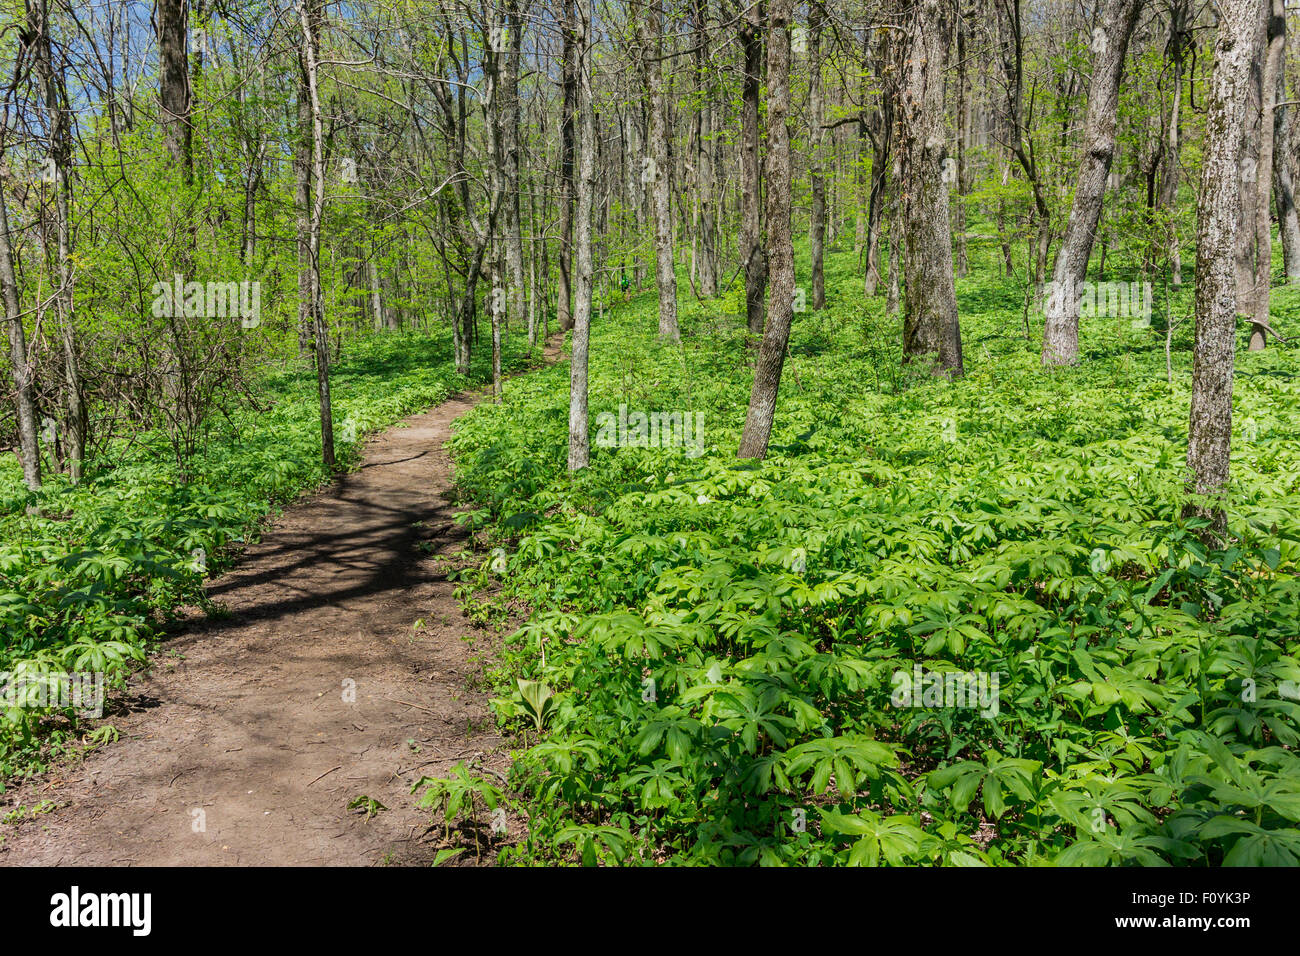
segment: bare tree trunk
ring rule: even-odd
[[[1024,31],[1021,0],[994,0],[997,10],[994,20],[997,36],[996,48],[1002,72],[1001,84],[1005,90],[1006,101],[1004,118],[1008,135],[1006,145],[1009,152],[1017,161],[1032,189],[1036,224],[1036,236],[1034,250],[1034,289],[1040,294],[1045,284],[1048,257],[1052,235],[1050,209],[1043,180],[1039,172],[1035,144],[1024,103]],[[1003,254],[1008,276],[1014,272],[1009,250]]]
[[[792,0],[769,0],[767,45],[768,87],[768,150],[766,174],[767,200],[768,259],[771,269],[771,295],[769,315],[759,351],[749,405],[738,453],[740,458],[764,458],[767,452],[792,319],[795,282],[791,218],[792,196],[792,166],[789,123]]]
[[[489,185],[493,208],[515,206],[517,227],[517,196],[506,195],[507,161],[505,153],[506,132],[504,128],[509,121],[509,93],[502,88],[502,61],[508,54],[508,43],[503,42],[506,25],[489,19],[482,70],[485,84],[484,121],[489,141]],[[513,299],[513,290],[508,287],[510,279],[505,276],[501,258],[501,246],[509,243],[508,226],[504,244],[500,242],[495,230],[495,217],[490,217],[487,233],[484,237],[487,252],[493,256],[489,267],[490,301],[492,394],[495,402],[500,403],[502,399],[501,356],[503,318]]]
[[[821,47],[823,24],[823,14],[819,4],[813,1],[809,8],[809,97],[810,155],[809,159],[812,201],[809,244],[811,261],[812,306],[815,311],[825,308],[824,265],[824,254],[826,234],[826,186],[823,167],[826,142],[822,85]]]
[[[887,196],[889,166],[893,159],[893,143],[897,95],[897,73],[895,66],[898,43],[893,30],[881,30],[876,40],[876,48],[873,58],[873,72],[880,88],[878,104],[866,129],[872,145],[872,156],[867,229],[867,259],[863,293],[869,297],[875,294],[880,281],[880,237],[882,217]]]
[[[311,225],[310,217],[312,188],[312,152],[313,148],[310,97],[305,60],[300,50],[299,63],[299,87],[297,93],[297,137],[293,161],[295,180],[295,218],[298,273],[298,354],[305,358],[312,347],[313,319],[310,235]]]
[[[575,234],[576,244],[576,290],[573,320],[569,425],[568,470],[575,471],[588,467],[590,459],[588,400],[588,356],[594,270],[592,240],[592,223],[595,183],[596,130],[590,53],[593,0],[580,0],[577,73],[581,129],[578,144],[577,214]]]
[[[186,187],[192,183],[192,160],[191,95],[187,54],[188,26],[188,0],[158,0],[155,16],[159,53],[159,70],[160,124],[163,128],[165,144],[174,166]],[[184,350],[174,318],[162,346],[161,377],[164,394],[168,402],[178,407],[183,402]],[[192,264],[192,242],[181,241],[177,264],[180,272],[189,272]],[[185,223],[186,231],[193,237],[193,223]]]
[[[746,10],[740,25],[740,36],[744,60],[741,115],[742,124],[740,154],[741,253],[744,264],[746,287],[746,321],[752,342],[763,335],[766,315],[765,300],[769,264],[763,242],[762,187],[760,156],[759,100],[762,81],[762,30],[763,14],[761,2],[753,2]]]
[[[185,183],[189,184],[192,170],[190,110],[190,91],[187,52],[188,0],[158,0],[156,13],[159,48],[160,88],[161,110],[159,120],[163,127],[165,144],[177,169],[181,171]]]
[[[14,263],[7,203],[0,190],[0,292],[3,296],[10,347],[10,360],[15,390],[15,403],[24,481],[29,490],[36,491],[42,487],[40,452],[37,433],[33,381],[33,369],[30,364]],[[6,100],[4,116],[0,118],[0,147],[4,146],[3,139],[9,123],[8,104]],[[23,69],[20,63],[15,66],[15,72]]]
[[[1071,213],[1053,273],[1053,292],[1044,307],[1045,324],[1042,360],[1043,366],[1072,365],[1078,361],[1079,299],[1101,213],[1109,171],[1115,151],[1119,89],[1129,43],[1143,0],[1107,0],[1100,22],[1093,35],[1094,60],[1084,137],[1084,148]]]
[[[314,333],[322,446],[322,461],[328,472],[333,470],[336,464],[333,438],[332,409],[329,375],[329,344],[320,274],[320,241],[325,202],[325,174],[324,143],[317,67],[318,59],[317,48],[321,15],[320,0],[296,0],[302,33],[302,59],[305,70],[311,122],[311,165],[314,184],[309,225],[308,246],[310,261],[309,293]]]
[[[49,156],[55,162],[56,180],[54,185],[57,246],[58,287],[54,296],[64,360],[65,422],[64,432],[70,480],[75,484],[81,481],[85,449],[87,420],[83,405],[81,376],[75,336],[74,297],[74,273],[72,264],[71,207],[72,203],[70,109],[61,76],[56,73],[52,64],[50,25],[46,0],[28,0],[28,26],[35,43],[35,67],[43,89],[49,134]]]
[[[377,262],[373,253],[366,263],[367,277],[371,302],[371,309],[373,317],[373,326],[376,331],[390,328],[387,312],[385,308],[380,274]]]
[[[497,404],[501,403],[503,395],[502,368],[502,332],[503,320],[506,310],[505,302],[493,302],[491,312],[491,343],[492,389],[493,399]],[[502,269],[500,263],[494,266],[494,282],[501,282]]]
[[[1271,14],[1268,21],[1266,54],[1262,77],[1262,98],[1259,131],[1259,152],[1256,190],[1255,231],[1257,255],[1252,306],[1253,321],[1249,345],[1251,351],[1263,350],[1266,346],[1269,321],[1272,253],[1271,238],[1271,199],[1273,190],[1275,107],[1286,39],[1284,0],[1271,0]]]
[[[557,259],[558,269],[557,292],[557,322],[561,334],[574,328],[570,274],[572,254],[574,201],[574,153],[575,149],[574,122],[577,105],[577,61],[578,53],[576,0],[564,0],[564,17],[562,26],[563,48],[563,113],[561,127],[561,163],[560,238]]]
[[[522,322],[528,313],[526,290],[520,187],[520,102],[518,89],[523,23],[518,0],[511,0],[506,5],[508,49],[506,53],[504,75],[501,85],[503,174],[505,194],[504,201],[504,230],[506,269],[509,279],[507,323],[511,317]]]
[[[958,70],[957,83],[957,94],[956,181],[958,201],[953,204],[954,230],[956,237],[956,275],[962,278],[969,273],[966,230],[967,220],[964,198],[969,190],[969,175],[967,157],[967,145],[970,134],[971,91],[967,73],[966,19],[959,8],[955,26]]]
[[[1259,150],[1261,139],[1259,126],[1263,101],[1263,71],[1266,55],[1268,20],[1270,8],[1270,0],[1256,0],[1255,20],[1249,38],[1253,44],[1251,56],[1251,74],[1246,94],[1248,99],[1244,122],[1246,130],[1240,160],[1241,195],[1235,265],[1237,309],[1240,315],[1253,315],[1257,248],[1256,211],[1259,200]]]
[[[714,298],[718,293],[717,234],[717,204],[713,157],[714,143],[714,95],[708,66],[709,46],[709,0],[692,0],[698,38],[696,44],[695,63],[697,82],[700,92],[696,123],[697,133],[697,148],[695,153],[697,197],[699,216],[699,252],[698,257],[699,293],[702,298]]]
[[[1281,105],[1287,101],[1284,69],[1278,71],[1277,102],[1274,119],[1274,178],[1279,234],[1283,249],[1284,267],[1288,284],[1300,285],[1300,215],[1297,210],[1294,180],[1291,169],[1291,158],[1292,154],[1290,105]]]
[[[645,6],[645,16],[641,24],[641,64],[648,116],[648,145],[651,153],[643,162],[643,179],[649,191],[653,218],[656,255],[656,280],[659,302],[659,336],[675,341],[679,338],[676,298],[676,279],[674,266],[671,192],[671,168],[670,135],[661,64],[662,42],[662,13],[659,0],[652,0]]]
[[[1181,251],[1176,219],[1180,162],[1180,135],[1181,131],[1183,71],[1186,48],[1191,38],[1190,11],[1188,0],[1178,0],[1172,6],[1171,32],[1168,54],[1172,70],[1173,95],[1168,125],[1168,132],[1163,152],[1160,182],[1159,208],[1169,217],[1167,232],[1167,247],[1171,273],[1171,285],[1181,288],[1183,281]]]
[[[1241,187],[1239,159],[1252,56],[1255,49],[1252,29],[1257,18],[1258,0],[1223,0],[1216,44],[1215,66],[1209,93],[1199,206],[1196,281],[1196,325],[1188,455],[1189,491],[1202,499],[1189,505],[1188,511],[1212,519],[1211,537],[1221,537],[1227,525],[1221,498],[1228,486],[1236,316],[1234,253],[1237,237]]]
[[[940,0],[915,0],[911,25],[911,43],[901,104],[900,122],[903,178],[907,185],[905,206],[906,236],[904,354],[906,359],[937,354],[937,371],[952,377],[964,373],[954,277],[948,189],[943,172],[945,157],[944,61],[947,36],[941,17]]]

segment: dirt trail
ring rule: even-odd
[[[443,773],[459,759],[502,772],[508,763],[503,740],[496,735],[484,692],[475,688],[475,654],[441,559],[464,546],[465,534],[452,520],[456,509],[444,497],[451,485],[451,462],[442,447],[454,421],[483,396],[466,393],[368,442],[363,467],[288,510],[231,572],[209,583],[209,596],[231,612],[228,617],[200,618],[160,646],[150,675],[131,680],[128,713],[105,716],[122,734],[116,742],[9,794],[3,809],[53,800],[54,810],[0,829],[0,865],[358,865],[429,862],[440,844],[441,827],[425,835],[429,814],[415,809],[409,786],[422,775]],[[390,808],[367,819],[346,804],[364,794]]]

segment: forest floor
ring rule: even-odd
[[[442,845],[440,828],[429,831],[429,814],[416,808],[410,787],[424,775],[438,775],[462,760],[482,773],[500,773],[508,765],[506,742],[494,732],[473,637],[447,575],[469,534],[454,521],[451,460],[443,448],[455,421],[486,394],[469,391],[411,418],[368,443],[361,467],[289,509],[239,560],[234,570],[209,582],[208,595],[224,612],[208,617],[196,609],[179,633],[159,645],[148,669],[131,679],[125,699],[106,710],[104,719],[121,733],[118,741],[60,764],[10,792],[6,804],[11,821],[0,827],[0,865],[356,865],[429,863]],[[387,808],[372,814],[348,806],[362,796]],[[553,362],[560,350],[552,345],[545,354]]]

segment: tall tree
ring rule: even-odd
[[[332,472],[336,464],[333,434],[329,343],[321,278],[321,232],[325,206],[325,171],[324,138],[318,69],[321,16],[321,0],[296,0],[301,32],[301,60],[306,73],[306,88],[311,128],[310,166],[313,186],[308,223],[309,280],[307,293],[310,304],[315,351],[323,465]]]
[[[576,283],[572,333],[568,465],[570,472],[589,466],[590,450],[588,404],[588,355],[594,276],[592,229],[593,208],[596,186],[596,128],[591,56],[592,32],[592,0],[578,0],[576,55],[578,105],[581,123],[578,139],[578,156],[575,241],[576,245]]]
[[[865,46],[871,62],[873,78],[878,87],[875,105],[863,128],[872,145],[868,203],[864,294],[874,296],[880,281],[880,244],[881,224],[890,180],[889,169],[895,158],[893,154],[898,94],[897,53],[900,47],[896,31],[889,29],[874,30],[874,39],[868,39]],[[864,87],[867,78],[864,71]]]
[[[1257,209],[1260,199],[1259,188],[1259,152],[1262,139],[1259,127],[1264,99],[1263,76],[1268,38],[1268,25],[1271,0],[1258,0],[1250,38],[1252,43],[1250,80],[1246,94],[1247,100],[1244,122],[1246,128],[1240,160],[1241,200],[1239,211],[1238,240],[1235,255],[1236,292],[1239,315],[1253,315],[1258,246]]]
[[[1156,207],[1168,220],[1165,230],[1172,285],[1179,288],[1183,282],[1180,244],[1176,218],[1176,210],[1181,160],[1181,129],[1184,79],[1184,63],[1192,36],[1190,0],[1172,0],[1170,7],[1170,34],[1166,50],[1172,94],[1170,110],[1167,119],[1167,130],[1160,157],[1160,184]]]
[[[699,93],[699,106],[696,112],[695,153],[699,249],[698,259],[699,293],[704,299],[716,296],[718,291],[716,174],[714,161],[715,141],[714,133],[716,88],[710,75],[710,0],[691,0],[696,30],[695,53],[696,82]]]
[[[1002,122],[1007,152],[1015,159],[1031,188],[1036,222],[1036,236],[1034,250],[1034,291],[1040,293],[1045,282],[1047,263],[1052,235],[1052,219],[1049,201],[1049,188],[1040,164],[1032,128],[1035,90],[1032,86],[1026,103],[1025,78],[1025,31],[1021,0],[993,0],[998,9],[993,21],[996,38],[995,48],[1001,68],[997,81],[1002,88]],[[1008,270],[1011,274],[1009,249],[1006,254]]]
[[[792,321],[795,283],[791,212],[792,208],[792,165],[789,122],[791,99],[790,89],[791,49],[790,30],[793,12],[793,0],[769,0],[767,42],[768,98],[767,104],[768,150],[766,169],[767,256],[771,271],[768,317],[757,359],[754,380],[738,453],[740,458],[762,458],[766,456],[775,413],[776,403]]]
[[[1107,0],[1091,39],[1095,55],[1084,133],[1084,144],[1072,209],[1053,274],[1053,292],[1044,306],[1045,321],[1042,362],[1045,366],[1068,365],[1078,362],[1078,333],[1079,305],[1115,149],[1118,120],[1119,91],[1129,43],[1144,0]]]
[[[753,342],[763,334],[766,316],[765,300],[768,277],[768,262],[763,238],[761,157],[760,100],[762,81],[762,40],[763,0],[754,0],[746,5],[739,23],[743,61],[740,160],[741,256],[745,275],[745,308],[747,327]]]
[[[63,353],[64,393],[64,430],[69,476],[73,484],[81,481],[86,439],[87,420],[83,404],[83,389],[74,325],[74,274],[71,223],[73,195],[71,162],[72,158],[71,108],[62,74],[55,69],[52,56],[51,24],[47,0],[28,0],[28,25],[35,51],[35,69],[42,89],[46,118],[49,158],[53,161],[56,174],[54,184],[55,248],[57,284],[53,298]]]
[[[1255,351],[1265,349],[1269,324],[1271,267],[1272,261],[1270,201],[1273,190],[1275,135],[1274,113],[1285,48],[1286,22],[1283,0],[1266,0],[1270,8],[1267,28],[1267,40],[1261,87],[1262,91],[1256,185],[1255,233],[1256,263],[1254,278],[1254,292],[1251,303],[1252,326],[1248,349]]]
[[[40,451],[36,422],[33,362],[29,353],[14,254],[14,237],[5,192],[0,190],[0,295],[3,299],[10,349],[10,363],[14,386],[15,406],[24,483],[29,490],[36,491],[42,487]],[[3,109],[0,113],[0,156],[6,156],[11,121],[17,110],[13,97],[28,68],[29,44],[23,43],[12,63],[12,77],[4,91]]]
[[[1288,283],[1295,285],[1300,284],[1300,211],[1297,207],[1295,181],[1292,173],[1293,153],[1292,128],[1293,107],[1288,101],[1286,93],[1286,69],[1278,70],[1274,121],[1273,178],[1279,228],[1279,238],[1283,248],[1284,268]]]
[[[188,0],[158,0],[156,13],[159,48],[160,99],[161,105],[160,122],[163,127],[166,146],[174,164],[187,184],[192,176],[192,138],[189,70],[187,58]]]
[[[1199,201],[1196,282],[1196,321],[1187,461],[1190,491],[1201,499],[1190,503],[1188,512],[1211,518],[1213,537],[1221,536],[1227,525],[1221,498],[1228,487],[1234,359],[1237,311],[1234,264],[1241,194],[1239,161],[1254,42],[1253,36],[1259,0],[1223,0],[1219,7],[1221,18],[1215,41],[1215,63],[1208,98]]]
[[[575,198],[574,168],[575,152],[575,121],[578,91],[578,23],[577,0],[563,0],[562,39],[562,79],[560,231],[557,261],[557,320],[561,334],[574,328],[571,283],[574,202]]]
[[[964,372],[954,276],[949,196],[944,169],[948,159],[945,145],[944,70],[948,32],[943,21],[940,0],[913,0],[910,22],[911,42],[901,100],[900,123],[903,166],[900,188],[904,190],[905,242],[905,294],[904,351],[905,357],[937,356],[936,373],[959,377]]]
[[[527,314],[525,261],[521,207],[521,188],[520,105],[519,84],[523,27],[524,23],[519,0],[507,0],[505,5],[504,66],[499,86],[502,119],[501,136],[504,192],[503,203],[506,271],[508,276],[508,318],[521,323]]]
[[[676,280],[674,264],[671,189],[672,160],[667,106],[662,69],[662,40],[663,18],[660,0],[647,0],[641,21],[640,54],[648,123],[648,139],[649,155],[643,158],[643,179],[649,192],[653,223],[656,258],[656,280],[659,302],[659,336],[674,341],[679,338],[676,297]]]
[[[826,144],[822,82],[822,40],[824,16],[818,0],[812,0],[809,6],[809,104],[810,150],[809,163],[812,201],[809,242],[811,263],[812,305],[815,310],[823,309],[825,304],[824,258],[826,234],[826,183],[823,167]]]

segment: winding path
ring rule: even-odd
[[[486,704],[472,639],[483,635],[467,625],[445,576],[448,556],[464,545],[465,534],[453,521],[450,460],[442,447],[455,420],[483,396],[464,394],[411,419],[367,443],[363,467],[290,508],[227,574],[210,582],[209,595],[229,616],[200,617],[156,649],[150,674],[132,679],[123,711],[104,715],[121,733],[118,741],[59,767],[5,796],[0,813],[52,801],[53,809],[0,829],[0,865],[353,865],[428,863],[440,847],[441,827],[428,832],[429,813],[415,809],[409,786],[425,774],[440,774],[461,759],[500,772],[509,761]],[[347,805],[363,794],[389,808],[368,817]]]

